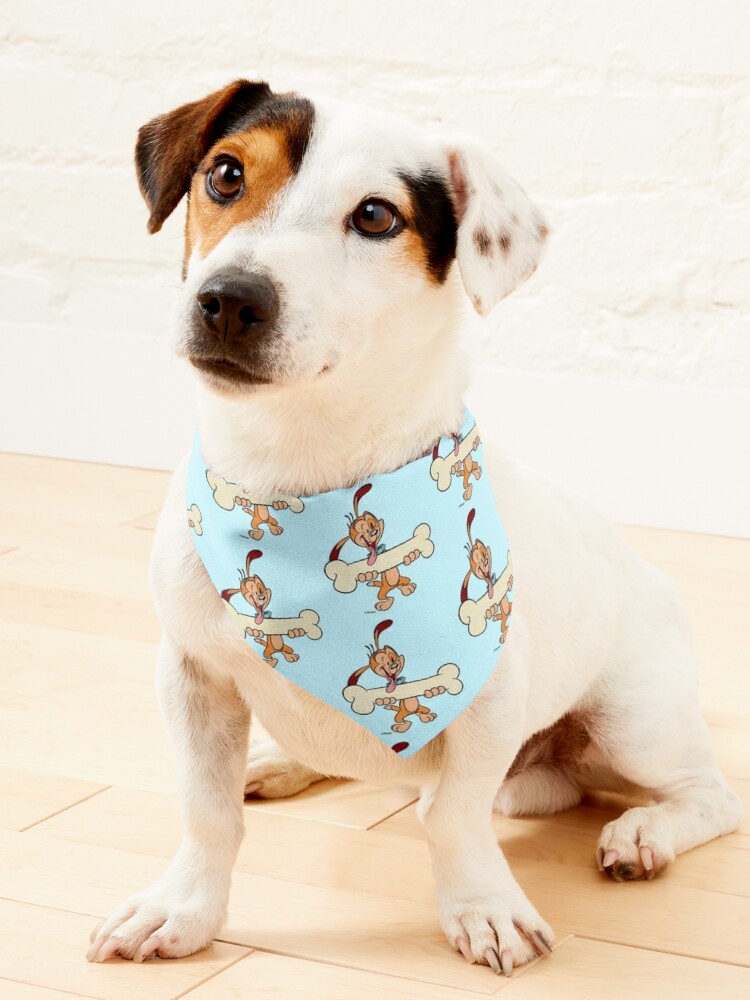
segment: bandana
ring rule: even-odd
[[[264,664],[361,725],[403,756],[410,756],[440,733],[476,696],[493,671],[506,638],[512,603],[513,580],[509,548],[486,473],[478,429],[468,410],[460,434],[439,439],[431,454],[353,487],[306,496],[251,494],[205,467],[196,435],[187,482],[187,514],[197,551],[238,632],[262,658]]]

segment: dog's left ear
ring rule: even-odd
[[[486,316],[494,305],[532,275],[538,265],[549,230],[540,212],[519,185],[503,172],[490,152],[482,144],[470,137],[463,138],[459,141],[449,143],[447,152],[452,201],[458,225],[456,249],[456,257],[464,286],[478,313]]]
[[[156,233],[189,189],[194,171],[207,151],[230,127],[234,119],[252,109],[272,95],[266,82],[253,82],[240,79],[198,101],[192,102],[154,119],[139,129],[135,153],[135,163],[139,186],[150,212],[148,227],[150,233]]]

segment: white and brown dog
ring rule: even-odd
[[[644,562],[593,512],[499,455],[489,455],[489,472],[513,548],[517,587],[512,634],[499,668],[470,707],[422,751],[405,761],[365,730],[280,676],[235,631],[193,545],[185,514],[185,464],[174,477],[157,530],[151,577],[164,632],[158,663],[159,692],[178,759],[186,834],[175,858],[156,884],[128,900],[95,930],[89,959],[183,957],[208,945],[225,918],[233,863],[243,834],[243,792],[263,797],[288,796],[327,775],[416,784],[422,791],[420,811],[434,864],[440,920],[450,943],[468,959],[505,972],[548,950],[554,935],[518,885],[493,834],[490,814],[548,813],[575,805],[585,789],[646,788],[653,804],[629,809],[601,832],[595,855],[599,868],[616,879],[651,878],[681,853],[737,828],[741,805],[717,768],[709,731],[698,709],[696,664],[671,582]],[[432,135],[397,117],[335,101],[272,93],[264,83],[241,81],[148,123],[139,133],[135,162],[153,233],[188,194],[183,283],[176,327],[177,349],[198,371],[201,448],[210,468],[254,494],[309,494],[350,485],[406,464],[460,427],[466,376],[456,333],[461,284],[483,315],[534,271],[548,232],[539,212],[480,144],[468,138]],[[251,711],[274,738],[247,750]]]

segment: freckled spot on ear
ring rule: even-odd
[[[486,229],[479,227],[473,234],[473,241],[478,253],[482,256],[488,256],[492,254],[492,242]]]
[[[464,216],[467,206],[469,197],[469,193],[467,181],[460,154],[455,150],[450,152],[448,157],[450,178],[453,194],[456,219],[460,222]]]
[[[547,226],[543,223],[539,223],[537,227],[537,236],[539,240],[544,241],[548,238],[549,230]]]
[[[503,199],[503,190],[501,186],[494,180],[491,185],[493,192],[498,198]]]
[[[520,220],[519,219],[518,215],[515,213],[511,213],[511,221],[514,226],[518,225]]]
[[[509,255],[512,243],[512,237],[508,232],[503,230],[498,234],[498,243],[501,253],[505,258]]]

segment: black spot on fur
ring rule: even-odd
[[[489,256],[492,252],[492,242],[486,229],[480,228],[473,233],[473,240],[478,253],[482,256]]]
[[[298,171],[307,149],[312,131],[315,114],[312,102],[295,94],[275,95],[269,91],[266,99],[248,108],[245,112],[236,115],[232,123],[222,134],[229,134],[251,128],[278,128],[284,133],[290,166],[294,172]]]
[[[439,283],[444,282],[455,257],[457,228],[457,223],[447,183],[436,171],[426,170],[416,175],[403,170],[399,175],[407,187],[411,195],[413,206],[413,227],[421,238],[425,248],[429,271]]]

